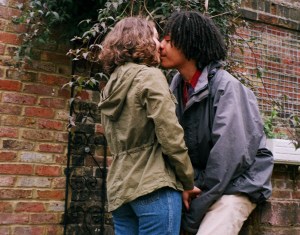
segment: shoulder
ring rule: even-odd
[[[240,81],[227,71],[223,69],[220,69],[218,73],[216,74],[214,83],[218,86],[219,89],[232,88],[247,90],[251,90],[248,88],[243,84]]]
[[[155,78],[160,77],[166,78],[165,77],[162,71],[159,69],[155,67],[151,67],[144,65],[138,65],[140,69],[139,70],[139,71],[138,75],[151,77]]]
[[[136,76],[137,83],[138,82],[144,84],[145,86],[162,84],[164,85],[168,85],[167,80],[165,76],[161,70],[155,67],[151,67],[144,65],[139,65],[140,67],[138,68],[140,68]]]
[[[215,79],[213,86],[213,88],[215,91],[220,93],[225,92],[235,93],[235,96],[245,96],[249,98],[250,99],[256,99],[254,92],[243,84],[236,78],[227,71],[223,69],[219,69],[221,70],[216,74]]]

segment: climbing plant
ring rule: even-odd
[[[132,16],[141,15],[155,22],[160,33],[166,20],[172,12],[179,10],[196,10],[211,17],[221,30],[224,36],[229,49],[234,49],[238,47],[243,48],[243,45],[250,45],[256,38],[251,38],[247,39],[237,36],[236,29],[241,26],[247,26],[246,22],[239,16],[239,7],[242,0],[233,0],[229,1],[221,0],[175,0],[171,1],[165,0],[160,1],[156,0],[87,0],[83,1],[61,0],[29,0],[24,4],[19,4],[18,7],[23,10],[21,16],[14,18],[14,23],[25,24],[28,30],[23,35],[23,42],[17,55],[16,58],[20,60],[29,59],[34,47],[50,42],[54,39],[70,43],[70,49],[67,54],[75,61],[84,61],[91,65],[91,70],[98,65],[98,55],[101,48],[101,43],[104,37],[118,20],[127,16]],[[107,79],[107,76],[100,71],[95,70],[85,75],[73,75],[72,80],[66,85],[71,87],[76,86],[78,90],[88,86],[98,86],[101,79]],[[251,88],[251,82],[242,74],[238,68],[242,65],[232,59],[229,55],[227,68],[235,77]],[[291,124],[296,130],[293,135],[296,145],[299,141],[299,116],[292,115],[290,120]],[[264,69],[257,67],[257,77],[261,78]]]

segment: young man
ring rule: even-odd
[[[243,224],[258,203],[265,201],[271,194],[271,184],[270,180],[273,167],[273,154],[265,148],[265,136],[256,98],[252,92],[226,71],[221,68],[227,52],[223,38],[218,29],[214,24],[211,19],[196,12],[188,12],[176,12],[171,16],[166,24],[164,32],[164,38],[161,43],[161,66],[168,69],[177,69],[179,73],[175,75],[170,86],[178,101],[176,112],[178,119],[184,130],[186,143],[195,174],[195,186],[201,189],[201,193],[193,200],[189,194],[182,195],[186,209],[182,219],[182,228],[189,233],[203,235],[237,235]]]

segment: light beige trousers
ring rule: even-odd
[[[244,222],[255,208],[256,204],[251,202],[246,196],[240,195],[224,195],[211,206],[203,219],[198,230],[197,235],[238,235],[239,232]]]

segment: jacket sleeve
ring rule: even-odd
[[[167,80],[163,74],[159,69],[149,68],[142,77],[144,77],[140,84],[140,87],[138,95],[142,105],[146,107],[148,118],[152,119],[154,123],[156,136],[168,161],[175,173],[178,180],[182,183],[184,190],[188,190],[193,189],[193,181],[194,177],[193,168],[190,161],[184,139],[183,130],[178,121],[175,112],[175,104],[168,86]]]
[[[202,219],[210,206],[221,197],[227,187],[231,182],[231,180],[247,169],[253,162],[261,139],[263,135],[263,128],[261,119],[255,96],[252,92],[236,80],[221,79],[221,81],[214,98],[214,105],[215,115],[212,127],[212,135],[213,147],[210,152],[203,179],[202,186],[202,194],[191,202],[190,210],[184,214],[182,223],[185,230],[192,232],[197,232]]]

